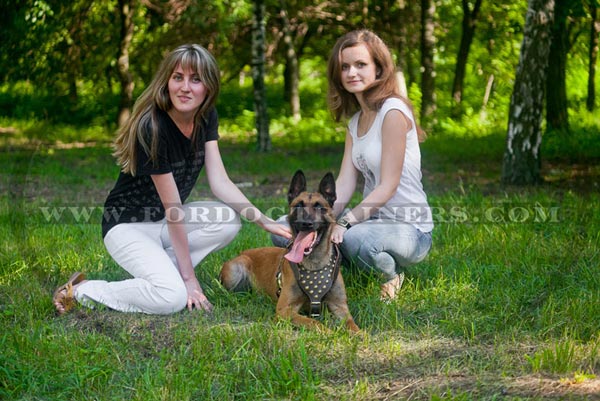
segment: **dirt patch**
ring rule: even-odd
[[[391,381],[382,386],[374,399],[381,400],[392,400],[401,399],[420,400],[431,399],[431,394],[448,395],[468,394],[473,399],[491,399],[499,396],[513,398],[534,398],[540,400],[600,400],[600,379],[590,379],[579,382],[558,378],[554,378],[531,375],[511,378],[507,377],[489,376],[485,377],[475,376],[456,375],[454,376],[432,376],[406,379],[395,381]]]
[[[541,171],[543,183],[535,186],[509,186],[501,184],[501,165],[489,164],[490,165],[464,163],[456,166],[454,170],[448,171],[423,168],[423,181],[426,191],[430,194],[443,194],[449,191],[460,193],[467,192],[474,187],[483,193],[489,195],[509,193],[521,193],[525,190],[534,189],[546,189],[559,192],[571,191],[581,195],[586,195],[600,192],[600,161],[591,161],[587,163],[572,164],[564,161],[543,162]]]

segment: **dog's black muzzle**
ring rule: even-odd
[[[290,217],[290,224],[296,232],[305,231],[319,231],[326,227],[331,223],[327,221],[326,216],[309,211],[307,207],[296,207]]]

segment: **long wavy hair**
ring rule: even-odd
[[[214,106],[220,90],[220,73],[216,60],[208,50],[197,44],[185,44],[170,52],[163,60],[149,85],[138,98],[134,104],[131,116],[119,130],[113,145],[114,155],[123,172],[135,175],[138,157],[136,143],[139,142],[143,148],[149,155],[152,162],[156,162],[158,149],[158,109],[167,112],[173,107],[168,90],[168,82],[174,70],[179,66],[186,70],[190,70],[198,74],[206,88],[206,98],[199,108],[194,117],[194,129],[191,139],[195,145],[202,119],[208,110]],[[150,141],[148,141],[148,129],[150,133]]]
[[[395,65],[389,49],[380,37],[368,29],[350,31],[338,39],[333,48],[329,59],[327,72],[329,85],[327,97],[329,108],[336,122],[349,118],[361,108],[356,96],[344,88],[341,75],[342,69],[341,56],[344,49],[360,45],[365,45],[374,61],[376,68],[376,80],[363,93],[363,98],[368,108],[372,110],[379,110],[387,98],[394,97],[403,100],[412,110],[412,106],[409,100],[400,95]],[[425,132],[417,125],[417,131],[420,142],[424,140],[426,136]]]

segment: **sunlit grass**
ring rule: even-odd
[[[213,316],[184,312],[169,316],[150,316],[84,308],[57,319],[51,303],[51,293],[75,270],[84,270],[92,279],[117,280],[129,277],[108,256],[101,241],[99,209],[117,174],[107,141],[62,147],[73,135],[60,129],[54,142],[26,139],[27,124],[13,124],[12,142],[3,142],[0,209],[0,399],[10,400],[83,399],[114,400],[330,400],[427,399],[446,400],[543,399],[545,391],[575,399],[595,396],[600,386],[600,323],[597,310],[600,303],[600,218],[598,189],[572,184],[564,175],[548,185],[530,188],[503,187],[499,183],[499,166],[503,149],[502,131],[474,136],[435,133],[423,146],[424,183],[437,218],[432,251],[426,260],[406,269],[406,280],[398,300],[388,305],[379,301],[379,278],[353,269],[344,269],[350,310],[364,333],[352,337],[330,315],[323,316],[331,334],[304,330],[274,319],[274,307],[267,297],[259,293],[228,294],[216,280],[222,263],[247,248],[270,245],[269,235],[248,221],[230,246],[206,258],[195,272],[216,308]],[[344,136],[321,116],[295,125],[289,119],[274,120],[274,150],[270,153],[255,152],[248,122],[223,121],[222,154],[230,175],[261,209],[285,209],[285,195],[292,173],[301,167],[314,186],[326,171],[338,172]],[[579,161],[593,167],[596,154],[593,138],[585,131],[574,154],[583,155]],[[203,176],[193,196],[210,196]],[[551,163],[560,163],[563,157],[549,159]],[[598,182],[593,173],[587,179]]]

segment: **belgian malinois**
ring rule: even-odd
[[[220,275],[221,282],[228,291],[245,291],[252,287],[269,295],[276,303],[276,314],[279,318],[290,319],[293,324],[324,329],[323,325],[313,318],[319,316],[324,304],[335,317],[345,320],[348,330],[355,332],[360,331],[349,312],[345,287],[340,269],[341,254],[337,248],[330,240],[330,235],[336,220],[331,209],[336,199],[335,181],[331,173],[327,173],[320,182],[318,192],[306,192],[306,179],[302,171],[298,170],[292,179],[288,194],[289,211],[288,220],[292,230],[293,242],[288,248],[268,247],[246,250],[235,258],[224,263]],[[311,318],[299,313],[307,311]]]

